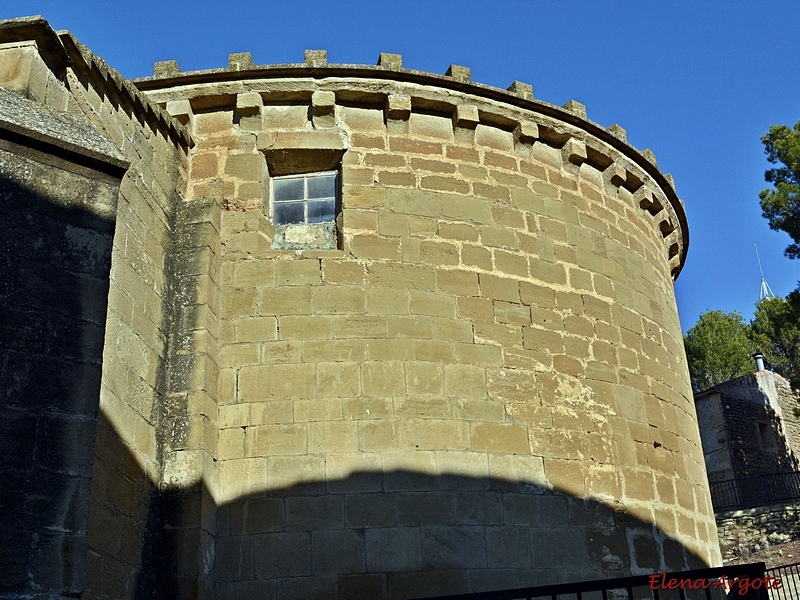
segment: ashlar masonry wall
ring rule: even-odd
[[[80,325],[97,344],[70,368],[93,377],[75,416],[48,405],[35,414],[27,407],[46,399],[31,385],[2,405],[3,444],[17,425],[40,427],[45,442],[50,422],[81,420],[81,435],[64,436],[63,463],[49,463],[23,443],[1,475],[14,478],[28,463],[61,470],[33,496],[58,479],[52,498],[76,499],[58,522],[4,527],[20,549],[46,528],[50,544],[16,562],[13,582],[0,569],[2,594],[99,598],[405,598],[717,564],[719,553],[672,287],[686,254],[687,233],[683,206],[650,152],[631,149],[621,128],[592,124],[579,102],[557,107],[533,99],[531,87],[516,81],[507,91],[473,84],[468,69],[453,65],[444,77],[406,70],[397,55],[383,54],[377,67],[328,65],[324,51],[307,52],[305,64],[257,68],[248,54],[231,55],[228,68],[184,74],[172,62],[157,64],[156,77],[129,83],[66,33],[56,34],[40,17],[0,23],[0,79],[17,104],[37,103],[55,112],[43,124],[69,116],[112,147],[103,157],[71,146],[68,134],[36,147],[43,180],[55,174],[62,160],[82,159],[82,186],[116,202],[90,251],[103,255],[91,288],[107,290],[107,305],[96,304]],[[303,230],[318,249],[294,249],[288,231],[274,232],[271,190],[274,177],[336,170],[339,208],[334,224]],[[33,351],[9,347],[4,334],[3,356]],[[37,515],[22,499],[15,514]],[[31,563],[49,565],[29,577]]]
[[[0,22],[0,85],[39,116],[33,121],[10,122],[4,105],[2,139],[28,134],[38,166],[24,168],[25,181],[3,170],[4,186],[22,186],[3,200],[6,208],[18,204],[19,221],[11,220],[13,235],[40,257],[31,263],[18,256],[4,263],[18,274],[11,282],[23,308],[47,300],[51,314],[39,322],[66,323],[67,329],[52,331],[49,349],[39,361],[32,358],[33,341],[16,349],[31,369],[3,369],[3,377],[16,377],[23,385],[4,385],[3,435],[29,440],[28,420],[20,420],[10,406],[38,407],[32,451],[38,467],[28,471],[26,491],[10,478],[4,482],[4,512],[15,529],[0,571],[0,594],[4,597],[72,597],[113,598],[146,596],[156,589],[156,535],[161,517],[159,488],[162,477],[162,429],[170,431],[175,417],[165,409],[168,387],[166,362],[171,325],[172,287],[169,259],[173,246],[175,206],[185,185],[186,152],[190,141],[182,127],[136,91],[128,82],[66,33],[56,34],[43,19],[36,17]],[[12,467],[28,450],[11,447]],[[50,222],[37,220],[35,215],[50,215]]]
[[[714,522],[672,287],[686,248],[683,208],[649,153],[635,154],[616,125],[610,133],[590,123],[577,102],[562,109],[536,102],[524,83],[502,93],[470,84],[468,69],[453,66],[445,78],[403,71],[396,55],[383,55],[379,68],[328,67],[323,53],[309,52],[306,64],[274,69],[254,67],[248,55],[232,55],[229,70],[181,74],[174,63],[157,64],[157,78],[136,84],[191,129],[196,144],[190,155],[187,202],[213,202],[222,208],[214,226],[219,233],[219,277],[197,289],[219,301],[219,333],[218,442],[212,492],[217,509],[215,557],[208,575],[217,598],[273,593],[277,598],[399,598],[681,568],[719,562]],[[338,250],[273,250],[269,179],[292,165],[307,173],[323,151],[340,154],[341,204]]]

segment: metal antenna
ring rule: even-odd
[[[775,297],[775,296],[765,279],[759,255],[756,244],[754,244],[756,254],[760,272],[761,276],[761,281],[759,299],[760,300],[767,298]]]

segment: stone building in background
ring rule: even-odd
[[[574,100],[560,108],[533,98],[531,86],[515,81],[507,91],[473,83],[468,68],[452,65],[444,76],[405,69],[399,55],[381,54],[378,66],[328,65],[324,51],[309,51],[300,65],[255,66],[249,54],[231,54],[227,68],[183,74],[174,62],[157,63],[155,77],[128,82],[66,32],[56,33],[40,18],[0,23],[0,194],[7,217],[0,235],[3,313],[0,347],[0,536],[0,597],[164,598],[393,599],[626,575],[719,563],[719,549],[673,290],[688,244],[684,209],[669,177],[659,172],[652,153],[631,148],[621,127],[600,128]]]
[[[708,476],[719,508],[735,508],[767,505],[784,500],[800,498],[800,488],[796,476],[800,446],[800,422],[797,413],[800,404],[788,381],[778,374],[763,370],[723,382],[697,395],[695,399]]]

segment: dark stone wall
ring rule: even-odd
[[[752,375],[735,379],[715,387],[720,394],[722,407],[729,436],[729,445],[734,473],[737,478],[790,472],[797,469],[797,462],[784,434],[782,420],[774,409],[768,396],[759,386],[759,379]]]
[[[0,154],[0,303],[0,522],[0,597],[15,597],[20,593],[78,598],[83,588],[88,514],[103,351],[111,253],[118,186],[116,179],[2,140]]]

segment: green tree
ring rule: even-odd
[[[788,379],[794,388],[800,388],[800,288],[790,293],[786,298],[774,297],[763,299],[757,305],[751,326],[754,342],[764,354],[771,368]]]
[[[785,250],[785,255],[790,258],[800,258],[800,121],[793,128],[783,125],[774,125],[762,139],[769,163],[781,165],[765,172],[766,181],[773,184],[775,188],[765,189],[759,193],[763,215],[768,220],[770,228],[787,232],[793,241]]]
[[[750,337],[750,328],[738,312],[728,313],[716,310],[710,310],[702,314],[695,325],[684,335],[684,341],[693,390],[698,391],[705,390],[720,382],[752,372],[754,368],[752,357],[754,346]]]

